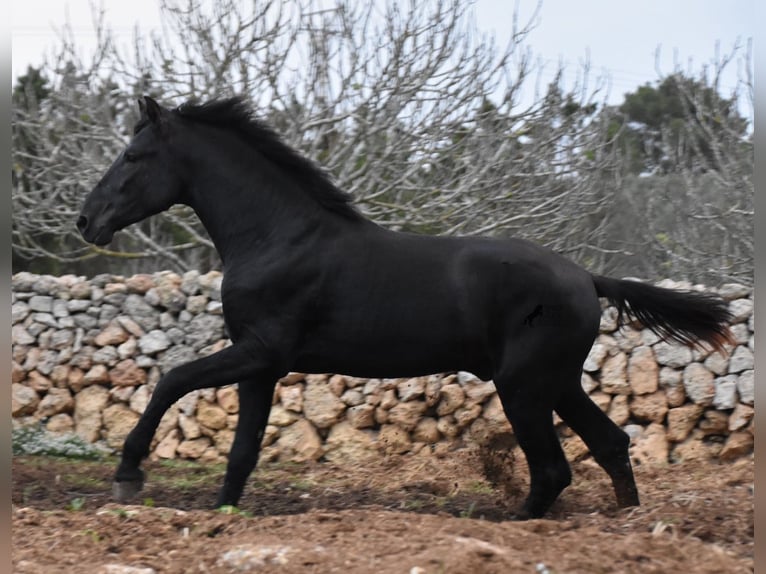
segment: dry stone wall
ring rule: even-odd
[[[220,273],[190,272],[182,276],[168,272],[128,277],[101,275],[93,278],[40,276],[22,272],[12,277],[12,413],[14,426],[41,424],[54,433],[75,433],[84,439],[117,450],[143,410],[160,376],[176,365],[228,346],[222,314]],[[753,312],[752,290],[742,285],[729,284],[715,290],[729,302],[737,345],[725,356],[661,342],[651,331],[630,326],[617,330],[615,308],[604,308],[600,333],[585,364],[582,385],[598,405],[632,437],[632,456],[636,462],[668,462],[688,458],[731,459],[752,453],[754,429]],[[288,374],[277,385],[261,458],[268,460],[357,460],[382,453],[440,452],[511,431],[492,383],[479,380],[469,373],[461,372],[403,379],[364,379],[335,374]],[[231,445],[238,414],[238,399],[235,387],[193,391],[172,407],[163,419],[152,445],[152,457],[224,461]],[[569,460],[585,457],[588,449],[559,419],[555,418]],[[664,286],[688,289],[691,285],[665,281]]]

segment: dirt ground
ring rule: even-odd
[[[495,452],[461,449],[440,457],[423,454],[382,458],[362,464],[263,464],[253,476],[239,509],[228,513],[211,510],[224,470],[223,466],[176,461],[147,462],[148,479],[140,501],[133,505],[116,504],[109,499],[115,460],[93,462],[41,457],[15,457],[13,461],[12,521],[13,571],[18,573],[79,572],[112,574],[261,572],[268,573],[379,573],[383,574],[480,573],[721,573],[753,572],[754,477],[752,456],[733,463],[687,462],[659,467],[641,466],[635,469],[643,506],[617,510],[609,480],[600,468],[588,459],[573,465],[574,480],[545,519],[517,522],[508,519],[524,497],[527,480],[526,466]]]

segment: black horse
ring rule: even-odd
[[[108,244],[116,231],[179,203],[192,206],[212,238],[224,265],[222,296],[226,325],[233,344],[218,353],[175,368],[160,380],[143,415],[126,439],[115,478],[115,496],[123,501],[140,491],[145,477],[139,467],[162,416],[175,401],[194,389],[238,383],[239,420],[217,505],[236,505],[257,459],[277,380],[289,371],[341,373],[361,377],[406,377],[463,369],[493,382],[527,460],[532,486],[517,518],[541,517],[571,480],[571,472],[552,424],[553,410],[584,440],[593,456],[611,478],[620,507],[640,504],[628,454],[629,437],[598,408],[580,386],[582,365],[599,330],[601,296],[616,304],[621,319],[635,318],[665,338],[693,346],[706,342],[718,350],[730,339],[727,304],[711,294],[667,290],[641,283],[596,276],[553,252],[524,240],[423,236],[386,230],[363,217],[323,171],[283,143],[271,129],[254,118],[247,103],[237,98],[165,109],[147,96],[139,101],[141,116],[131,141],[86,199],[76,225],[86,241],[99,245]]]

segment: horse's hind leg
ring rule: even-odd
[[[142,460],[148,453],[151,441],[162,417],[171,405],[190,391],[201,388],[218,387],[255,377],[262,372],[274,372],[265,365],[260,365],[255,358],[257,349],[248,348],[243,344],[236,344],[214,354],[174,368],[162,377],[153,391],[150,401],[138,422],[128,435],[123,446],[122,457],[116,473],[113,489],[115,498],[120,501],[127,501],[140,491],[143,485],[144,475],[139,467]]]
[[[516,514],[517,519],[539,518],[543,516],[559,495],[571,482],[571,471],[562,449],[552,421],[552,398],[548,396],[532,381],[521,374],[511,378],[495,377],[495,384],[506,414],[513,428],[515,436],[526,457],[530,476],[530,491],[522,507]]]
[[[265,376],[259,379],[239,383],[239,415],[236,432],[229,457],[225,479],[217,500],[216,507],[227,505],[237,506],[247,480],[257,463],[263,437],[271,408],[274,389],[276,384],[277,375],[270,377]]]
[[[576,384],[572,384],[562,395],[556,405],[555,410],[569,427],[583,439],[597,463],[604,469],[611,478],[619,507],[639,506],[639,497],[629,457],[629,438],[588,396],[580,385],[579,376]]]

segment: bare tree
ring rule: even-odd
[[[542,71],[525,42],[538,17],[522,23],[515,14],[512,35],[503,46],[476,29],[469,3],[462,0],[431,0],[387,3],[385,9],[372,0],[260,0],[253,3],[225,0],[206,8],[197,0],[162,0],[162,32],[146,37],[137,32],[130,51],[118,50],[98,13],[99,48],[88,62],[81,61],[71,36],[64,35],[58,59],[46,70],[54,79],[53,91],[40,105],[14,108],[14,249],[25,257],[44,256],[66,262],[93,256],[102,250],[82,244],[72,225],[81,200],[125,142],[134,119],[134,99],[145,92],[170,105],[243,93],[252,101],[259,115],[275,126],[284,139],[330,171],[340,187],[350,192],[363,211],[377,221],[397,229],[431,233],[515,235],[530,238],[567,254],[597,271],[609,265],[614,249],[607,234],[622,179],[620,154],[604,113],[608,84],[593,80],[587,65],[580,70],[576,84],[566,91],[562,71],[530,101],[527,95],[538,86]],[[178,206],[167,213],[125,230],[109,251],[131,261],[124,269],[162,266],[178,270],[214,266],[217,262],[209,239],[190,210]]]

